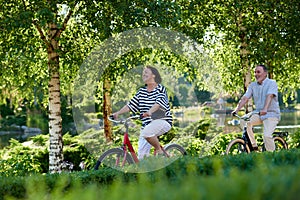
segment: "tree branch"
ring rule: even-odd
[[[40,34],[40,38],[44,41],[47,46],[50,46],[51,45],[47,40],[46,36],[44,34],[41,28],[37,23],[37,20],[33,20],[32,22]]]
[[[74,11],[73,9],[70,8],[70,9],[65,19],[64,20],[62,28],[57,30],[57,32],[53,35],[52,39],[58,37],[60,37],[61,33],[65,30],[68,22],[72,15]],[[76,5],[75,4],[74,8],[75,10]]]

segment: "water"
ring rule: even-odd
[[[276,130],[281,131],[286,131],[290,133],[290,134],[294,133],[300,129],[300,111],[296,111],[294,112],[282,112],[281,115],[281,119],[276,128]],[[230,132],[230,127],[227,122],[233,119],[230,115],[226,115],[224,119],[224,116],[218,116],[217,119],[218,120],[220,121],[220,117],[223,118],[223,119],[222,123],[217,124],[220,126],[224,126],[224,130],[229,130],[229,131],[226,132]],[[256,131],[254,132],[261,132],[262,130],[261,131],[262,126],[257,126],[255,127]]]
[[[9,145],[9,141],[12,137],[13,138],[17,140],[22,141],[22,133],[20,132],[5,132],[5,133],[0,131],[0,149],[4,148],[4,147]]]
[[[281,114],[281,120],[277,126],[277,130],[284,131],[286,131],[290,133],[294,133],[300,129],[300,110],[297,110],[293,111],[282,111]],[[228,121],[232,120],[233,118],[230,114],[214,113],[210,114],[205,115],[216,119],[218,128],[219,127],[223,127],[223,132],[226,133],[235,132],[241,130],[237,127],[233,127],[232,125],[228,125]],[[193,114],[187,114],[189,111],[189,109],[181,111],[181,115],[176,118],[179,120],[180,127],[184,127],[188,125],[189,123],[197,121],[202,118],[204,117],[204,113],[199,112],[199,108],[194,108],[194,110]],[[255,128],[259,128],[259,126]]]

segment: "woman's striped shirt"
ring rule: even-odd
[[[134,113],[138,113],[142,114],[146,112],[156,103],[160,105],[160,111],[157,111],[152,114],[152,118],[150,117],[144,117],[142,120],[142,125],[143,127],[150,123],[153,119],[152,120],[153,116],[159,112],[163,115],[158,118],[166,120],[171,126],[172,124],[172,117],[169,104],[167,92],[165,87],[160,84],[158,84],[158,85],[155,89],[150,92],[147,91],[147,87],[146,86],[139,89],[138,91],[133,98],[129,101],[128,106],[130,110]],[[165,112],[160,112],[163,110]]]

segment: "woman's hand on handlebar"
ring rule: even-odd
[[[118,113],[114,113],[110,116],[112,116],[114,120],[118,119]]]
[[[142,115],[141,113],[141,118],[147,117],[151,117],[151,114],[148,110],[146,113],[145,111]]]

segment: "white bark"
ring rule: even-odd
[[[49,92],[49,132],[50,136],[49,155],[49,172],[54,173],[61,172],[62,168],[63,158],[63,152],[62,129],[61,107],[60,94],[60,87],[59,64],[59,54],[55,51],[59,49],[58,42],[52,37],[56,33],[57,27],[55,24],[50,24],[49,38],[52,38],[49,46],[48,47],[48,68],[50,76],[49,85],[48,84]]]

